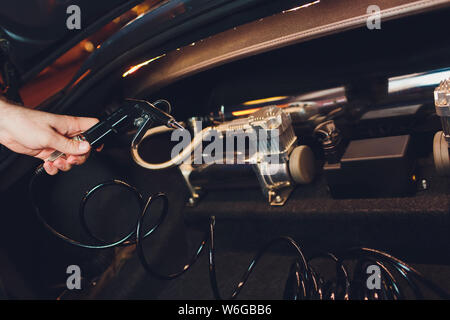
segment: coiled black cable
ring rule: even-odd
[[[328,300],[371,299],[385,299],[394,300],[406,298],[404,289],[393,273],[397,273],[407,283],[415,298],[424,298],[417,281],[443,299],[449,299],[449,295],[441,288],[424,277],[416,270],[399,259],[379,250],[367,248],[354,248],[344,251],[338,255],[331,253],[317,254],[307,260],[299,244],[292,237],[284,236],[271,240],[260,249],[250,263],[229,299],[236,299],[260,260],[273,246],[281,244],[287,245],[293,252],[295,257],[290,269],[284,295],[285,299],[301,300],[306,299]],[[222,299],[216,275],[215,248],[215,217],[211,216],[208,230],[188,263],[178,272],[166,275],[154,270],[148,263],[143,246],[144,240],[157,231],[168,215],[168,198],[163,192],[149,197],[145,204],[141,194],[136,188],[121,180],[113,180],[101,183],[90,189],[80,201],[79,212],[80,223],[86,232],[97,244],[82,243],[57,231],[42,217],[33,192],[36,178],[43,174],[44,170],[42,165],[37,168],[30,181],[29,186],[30,199],[38,219],[48,231],[69,244],[88,249],[104,249],[122,246],[136,245],[137,253],[143,267],[153,277],[165,280],[172,280],[187,272],[198,259],[209,241],[208,260],[210,282],[213,294],[215,299]],[[135,226],[120,240],[108,243],[94,234],[88,227],[85,217],[85,210],[86,204],[93,195],[100,190],[114,185],[119,186],[131,192],[139,202],[141,213]],[[336,279],[326,281],[312,266],[310,262],[320,258],[328,259],[334,263],[336,268]],[[144,220],[149,213],[152,205],[158,198],[163,200],[162,212],[153,227],[147,232],[143,233]],[[379,267],[381,272],[381,288],[376,290],[369,290],[366,284],[367,276],[366,269],[367,265],[375,265]],[[352,278],[343,262],[353,259],[357,259]]]
[[[44,173],[44,169],[42,165],[36,169],[30,181],[29,186],[30,201],[35,210],[37,218],[47,230],[62,240],[72,245],[83,248],[90,249],[106,249],[124,245],[129,245],[133,243],[130,240],[135,232],[135,227],[125,236],[120,240],[110,243],[106,243],[93,235],[88,228],[84,218],[84,208],[86,203],[95,192],[105,187],[112,185],[117,185],[132,191],[138,199],[140,204],[142,205],[142,196],[135,188],[125,182],[118,180],[114,180],[102,183],[89,190],[83,198],[80,204],[80,218],[82,226],[84,227],[87,233],[101,244],[86,244],[71,238],[59,232],[49,225],[40,212],[39,206],[37,204],[33,190],[34,185],[37,178]],[[150,232],[145,235],[148,236]]]

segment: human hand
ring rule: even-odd
[[[80,142],[70,139],[85,131],[97,123],[97,119],[93,118],[75,117],[62,115],[58,115],[26,108],[9,103],[0,99],[0,143],[15,152],[32,156],[44,160],[44,167],[47,173],[54,176],[59,170],[66,171],[70,170],[73,165],[79,165],[85,162],[90,152],[90,145],[87,141]],[[67,155],[52,162],[45,161],[55,150],[62,152]]]

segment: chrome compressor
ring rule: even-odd
[[[438,174],[446,176],[450,175],[450,153],[449,149],[450,143],[450,78],[441,82],[439,86],[435,89],[434,94],[436,113],[441,119],[443,131],[439,131],[434,135],[433,151],[435,166]]]
[[[256,174],[263,193],[270,205],[281,206],[286,202],[296,184],[307,184],[313,180],[315,173],[315,159],[312,151],[307,145],[298,145],[298,139],[294,132],[290,115],[277,106],[268,106],[257,111],[245,118],[241,118],[207,127],[203,129],[203,122],[194,117],[187,122],[190,131],[178,130],[172,133],[172,141],[180,137],[193,134],[193,139],[188,139],[189,143],[177,148],[178,152],[172,152],[172,159],[162,164],[150,164],[141,158],[137,149],[132,149],[132,155],[137,164],[149,169],[158,170],[175,166],[179,168],[191,194],[188,205],[195,205],[202,193],[211,186],[220,187],[221,181],[217,178],[217,174],[208,176],[208,172],[223,171],[229,181],[230,167],[240,168],[244,167],[252,169]],[[146,132],[145,137],[171,130],[165,127],[155,127]],[[242,183],[242,179],[236,179],[233,188],[247,187],[248,184]],[[196,175],[202,175],[202,179],[194,179]],[[212,142],[204,148],[203,148],[204,142]]]

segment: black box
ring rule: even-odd
[[[411,137],[408,135],[386,137],[356,140],[350,142],[339,163],[333,164],[326,163],[324,167],[324,171],[332,196],[337,198],[354,197],[383,197],[408,195],[413,193],[416,188],[414,171],[415,165],[415,158],[411,150],[410,143]]]

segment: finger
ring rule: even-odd
[[[52,172],[53,170],[51,169],[53,169],[49,163],[50,162],[45,162],[43,166],[47,174],[52,175],[53,175]]]
[[[53,115],[53,117],[50,124],[56,131],[65,136],[72,136],[83,132],[87,130],[100,121],[95,118],[79,117],[69,116]]]
[[[81,155],[89,152],[90,146],[87,141],[78,141],[71,139],[65,137],[59,134],[55,133],[51,138],[50,142],[49,142],[47,147],[57,150],[66,154],[67,155]]]
[[[61,158],[58,159],[52,162],[52,165],[58,169],[60,169],[64,168],[63,160],[64,161],[66,161]]]
[[[75,156],[71,155],[67,158],[67,162],[72,165],[78,165],[80,160],[79,159],[80,156]]]
[[[52,175],[54,175],[58,173],[58,169],[51,164],[53,163],[47,162],[44,163],[44,168],[47,173],[47,174]]]
[[[71,165],[67,163],[65,163],[61,169],[60,167],[60,170],[66,172],[72,169],[72,165]]]
[[[68,171],[73,167],[65,159],[59,158],[53,162],[53,166],[54,166],[60,170],[63,171]]]
[[[97,152],[101,152],[103,150],[104,146],[104,144],[102,144],[102,145],[98,147],[95,149]]]
[[[80,165],[84,163],[87,159],[89,155],[90,154],[86,154],[84,155],[76,156],[72,155],[67,158],[67,162],[72,165]]]

